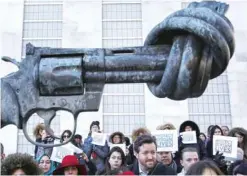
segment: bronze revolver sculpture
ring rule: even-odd
[[[229,20],[224,16],[229,7],[228,4],[211,1],[191,2],[188,7],[172,14],[152,29],[144,42],[144,46],[107,49],[95,48],[91,49],[63,48],[35,47],[29,43],[26,48],[26,58],[19,63],[12,59],[4,56],[2,59],[16,64],[20,69],[16,72],[8,75],[1,79],[1,127],[10,124],[15,124],[19,129],[23,129],[25,135],[28,141],[36,145],[41,145],[31,140],[27,133],[27,122],[30,116],[35,112],[42,117],[49,133],[51,133],[50,124],[55,115],[57,110],[65,110],[70,112],[74,115],[75,127],[79,113],[87,111],[98,111],[104,85],[108,83],[146,83],[154,96],[161,98],[167,97],[173,100],[182,100],[189,98],[198,97],[202,95],[206,88],[209,80],[218,76],[226,69],[230,59],[234,52],[235,45],[233,33],[233,27]],[[76,128],[74,128],[72,137],[75,134]],[[58,146],[62,144],[51,145]]]

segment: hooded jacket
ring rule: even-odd
[[[185,131],[185,127],[187,126],[191,126],[193,131],[196,131],[197,141],[197,143],[195,144],[183,144],[182,142],[182,138],[180,135],[178,143],[179,148],[179,152],[181,152],[184,148],[188,147],[192,147],[197,148],[199,155],[200,159],[202,159],[206,157],[206,151],[204,143],[200,138],[199,135],[200,137],[200,130],[198,126],[195,122],[191,121],[188,120],[188,121],[183,122],[180,126],[179,133],[181,133]]]
[[[123,144],[125,142],[125,138],[123,137],[125,137],[123,133],[119,132],[115,132],[111,134],[109,138],[109,142],[113,143],[113,140],[114,136],[119,135],[120,137],[120,144]]]
[[[215,130],[216,129],[220,129],[221,133],[222,136],[223,134],[223,133],[221,129],[218,125],[216,125],[212,127],[210,134],[209,141],[208,141],[206,146],[207,156],[208,158],[212,158],[213,156],[213,137]]]
[[[228,136],[235,137],[235,133],[238,133],[242,135],[243,137],[244,135],[243,144],[244,142],[243,146],[240,146],[238,143],[238,147],[242,148],[242,149],[244,152],[244,158],[247,159],[247,130],[244,130],[246,129],[239,127],[235,127],[237,128],[234,128],[231,130],[230,131],[228,135]]]
[[[181,157],[181,152],[184,148],[191,147],[196,148],[198,152],[200,160],[201,160],[206,157],[206,150],[204,142],[200,139],[200,130],[198,126],[195,122],[189,120],[184,122],[180,125],[179,132],[180,133],[185,132],[185,128],[186,126],[190,126],[194,132],[195,131],[196,131],[197,141],[197,143],[193,144],[183,144],[182,142],[182,138],[180,135],[178,138],[178,152],[175,153],[175,155],[174,160],[176,161],[178,168],[178,172],[180,172],[182,168],[181,165],[180,161]]]

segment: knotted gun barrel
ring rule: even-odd
[[[5,59],[18,65],[19,71],[2,78],[2,95],[9,95],[1,98],[2,103],[1,126],[2,127],[8,124],[15,124],[18,128],[23,129],[26,137],[29,141],[36,145],[40,145],[31,140],[26,131],[26,127],[27,121],[32,114],[36,112],[45,120],[45,124],[49,127],[51,121],[55,116],[56,110],[65,110],[71,112],[74,116],[76,128],[77,117],[80,112],[98,110],[105,83],[146,83],[154,96],[161,98],[167,97],[173,100],[183,100],[187,98],[198,97],[202,95],[206,88],[209,80],[218,76],[226,69],[230,59],[234,52],[235,44],[233,34],[233,28],[230,22],[224,15],[228,8],[228,4],[209,1],[204,1],[199,3],[193,2],[185,9],[176,12],[169,16],[152,30],[147,37],[143,46],[106,49],[96,48],[92,49],[35,47],[29,43],[26,48],[26,58],[19,63],[5,57]],[[73,135],[76,129],[74,128]]]

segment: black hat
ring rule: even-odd
[[[94,125],[98,126],[99,130],[100,128],[99,124],[100,125],[99,121],[93,121],[90,126],[90,131],[93,125]]]
[[[77,138],[79,138],[81,141],[82,137],[80,134],[79,134],[78,134],[74,135],[75,140]]]

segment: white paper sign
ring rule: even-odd
[[[237,158],[237,151],[238,139],[236,137],[220,136],[214,135],[213,138],[213,152],[214,156],[219,150],[219,153],[223,153],[223,156],[231,158]]]
[[[74,153],[73,149],[66,146],[61,146],[59,147],[53,147],[52,155],[51,156],[51,160],[54,161],[61,163],[63,158],[68,155],[74,155]]]
[[[110,146],[110,150],[114,147],[120,147],[123,151],[126,156],[126,144],[112,144],[111,142]]]
[[[180,134],[182,138],[182,143],[185,144],[193,144],[197,143],[197,140],[196,131],[188,131],[184,132],[180,133]]]
[[[161,130],[163,131],[158,131],[152,132],[152,135],[154,135],[156,139],[157,146],[157,150],[158,152],[165,151],[178,151],[178,138],[177,131],[175,130]]]
[[[63,145],[66,147],[72,149],[74,153],[83,153],[83,150],[77,147],[71,143],[67,143],[69,144]]]
[[[98,133],[94,132],[92,134],[92,140],[93,138],[92,144],[103,146],[105,145],[106,139],[106,134],[102,133]]]

